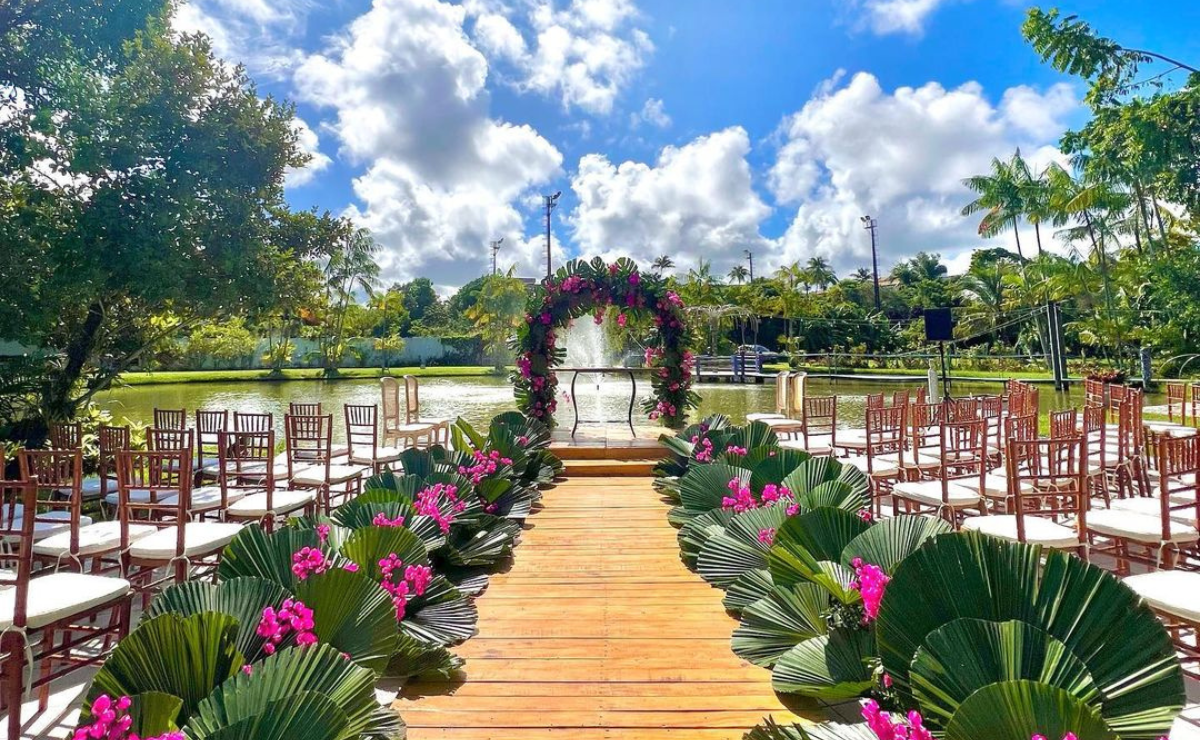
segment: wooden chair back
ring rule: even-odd
[[[385,376],[380,379],[383,423],[385,430],[394,430],[407,423],[407,410],[402,411],[401,404],[400,383],[396,378]]]
[[[35,518],[31,516],[23,516],[18,519],[11,513],[17,511],[32,512],[37,510],[39,482],[35,479],[7,480],[0,479],[0,507],[6,514],[0,518],[0,540],[6,544],[0,550],[0,587],[13,590],[13,611],[11,619],[12,628],[20,630],[25,628],[27,624],[28,590],[32,572]],[[6,659],[16,659],[15,656],[5,656]]]
[[[63,520],[45,516],[51,511],[67,511],[72,554],[78,550],[82,511],[82,449],[35,450],[21,450],[18,455],[21,480],[37,480],[37,490],[46,493],[40,496],[37,508],[23,510],[23,516],[36,522],[45,521],[61,525]]]
[[[261,413],[233,411],[233,431],[238,432],[258,432],[273,431],[273,414],[269,413]]]
[[[1007,444],[1006,465],[1008,492],[1006,510],[1015,514],[1018,541],[1026,542],[1026,516],[1041,516],[1053,519],[1074,518],[1079,536],[1079,546],[1083,545],[1090,497],[1086,480],[1087,470],[1084,438],[1078,434],[1062,439],[1010,439]]]
[[[1066,409],[1064,410],[1052,411],[1049,418],[1050,424],[1050,434],[1051,438],[1061,439],[1075,436],[1079,433],[1078,416],[1078,411],[1075,409]]]
[[[69,450],[81,448],[83,435],[81,422],[54,422],[49,424],[48,445],[50,449]]]
[[[192,452],[189,448],[171,450],[120,451],[117,458],[119,502],[118,511],[121,533],[121,549],[126,551],[131,543],[130,524],[151,524],[160,528],[177,526],[176,557],[184,553],[186,523],[190,520],[192,473]]]
[[[913,466],[921,463],[920,454],[940,445],[941,435],[941,427],[945,419],[945,403],[941,402],[932,403],[913,403],[908,406],[908,420],[909,432],[907,446]]]
[[[802,427],[806,445],[810,437],[829,435],[831,446],[836,440],[837,416],[837,396],[812,396],[805,397],[803,402]]]
[[[874,458],[885,455],[901,455],[904,444],[907,414],[907,406],[889,407],[880,406],[875,408],[868,408],[866,412],[866,437],[865,454],[867,458],[868,474],[874,474]]]
[[[289,404],[289,414],[296,416],[318,416],[322,415],[322,405],[319,401],[315,403],[293,402]]]
[[[310,416],[287,414],[285,418],[285,437],[288,472],[290,480],[301,467],[324,467],[327,480],[332,460],[332,414]]]
[[[253,491],[266,491],[269,511],[273,508],[274,478],[273,471],[275,436],[273,429],[260,431],[221,432],[219,438],[219,484],[221,488],[223,506],[229,499],[229,492],[238,490]]]
[[[405,420],[408,424],[416,423],[420,417],[419,382],[415,376],[407,375],[403,378],[405,386],[405,405],[406,409]]]
[[[361,405],[344,404],[344,411],[348,449],[350,458],[374,460],[377,454],[379,434],[378,429],[378,406],[373,404]]]
[[[882,408],[884,407],[884,393],[879,393],[877,394],[867,394],[865,402],[867,410]]]
[[[182,430],[186,429],[187,415],[185,409],[165,409],[155,408],[153,412],[153,427],[160,429]]]
[[[1181,511],[1190,512],[1190,518],[1195,526],[1200,530],[1200,434],[1177,438],[1167,433],[1157,436],[1158,498],[1161,506],[1162,542],[1171,541],[1170,522]]]

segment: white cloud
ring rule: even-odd
[[[172,29],[182,33],[204,33],[211,39],[216,56],[229,62],[245,64],[252,74],[275,78],[285,78],[304,56],[297,45],[304,30],[305,21],[313,0],[189,0],[178,7],[172,20]]]
[[[644,66],[654,47],[646,33],[633,25],[639,15],[632,0],[573,0],[561,11],[552,0],[528,0],[520,5],[521,24],[530,27],[528,40],[512,19],[518,14],[507,6],[477,0],[467,6],[474,18],[473,37],[484,52],[511,65],[517,74],[512,82],[518,89],[557,96],[567,110],[573,107],[595,114],[609,114],[617,97],[635,73]]]
[[[665,111],[664,103],[661,99],[648,98],[639,112],[630,114],[630,122],[631,128],[637,128],[643,123],[662,129],[668,128],[672,124],[672,119]]]
[[[321,172],[327,169],[332,163],[332,159],[321,151],[319,138],[316,132],[302,119],[298,117],[293,120],[293,127],[297,136],[297,145],[300,150],[309,155],[309,161],[304,167],[289,169],[285,175],[285,187],[298,187],[308,184]]]
[[[960,184],[963,178],[988,171],[992,157],[1009,157],[1017,147],[1036,168],[1063,157],[1053,143],[1066,127],[1065,118],[1079,106],[1069,86],[1057,85],[1043,92],[1027,87],[1011,88],[1003,94],[999,106],[991,102],[979,84],[971,82],[951,90],[932,82],[918,88],[902,87],[890,93],[883,90],[874,76],[860,72],[843,87],[824,88],[799,111],[785,120],[778,133],[781,143],[768,180],[779,203],[796,207],[795,217],[780,242],[779,260],[789,262],[818,254],[830,256],[841,269],[860,267],[870,256],[870,240],[859,219],[867,213],[878,218],[881,261],[885,266],[921,250],[940,252],[947,258],[981,245],[972,219],[962,217],[959,210],[973,196]],[[1006,236],[995,245],[1013,246]]]
[[[947,0],[864,0],[860,3],[863,14],[862,23],[876,34],[883,35],[896,33],[919,34],[923,32],[925,21],[940,6],[946,4]]]
[[[751,168],[746,160],[750,147],[749,137],[742,127],[733,127],[698,138],[683,146],[664,148],[654,165],[630,161],[615,165],[601,154],[584,155],[570,184],[579,202],[570,219],[572,233],[582,252],[589,255],[628,256],[645,263],[662,254],[669,255],[681,266],[690,266],[705,258],[721,271],[740,258],[743,248],[762,250],[767,244],[758,227],[771,211],[752,188]]]
[[[294,80],[302,100],[334,110],[334,118],[327,126],[339,139],[344,157],[367,168],[354,182],[354,189],[363,206],[350,209],[351,216],[371,230],[383,249],[380,259],[384,280],[400,280],[422,274],[443,285],[461,284],[485,270],[487,242],[502,237],[514,247],[524,240],[523,217],[514,204],[560,173],[562,154],[533,128],[491,118],[487,94],[488,61],[464,34],[465,8],[436,0],[375,0],[371,10],[358,17],[326,53],[309,56],[297,70]]]

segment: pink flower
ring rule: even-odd
[[[293,554],[292,559],[293,564],[291,569],[297,579],[303,581],[310,575],[323,573],[329,567],[323,552],[317,548],[305,547]]]
[[[594,315],[594,323],[597,325],[601,325],[603,322],[604,314],[602,310],[598,310]]]
[[[394,553],[390,553],[387,557],[379,561],[382,577],[381,586],[391,594],[397,621],[404,621],[407,602],[413,597],[422,596],[432,581],[433,574],[429,566],[406,566]]]
[[[737,446],[732,444],[727,446],[726,450],[726,454],[737,455],[745,456],[749,451],[744,447]]]
[[[328,539],[331,529],[330,525],[326,524],[317,524],[316,529],[320,544],[324,544]]]
[[[857,517],[866,522],[870,523],[874,521],[874,517],[870,509],[862,509],[857,512]]]
[[[313,611],[298,600],[286,599],[278,610],[268,606],[263,609],[259,624],[256,629],[256,634],[266,640],[262,650],[269,655],[275,653],[279,645],[288,634],[295,633],[295,643],[300,646],[316,644],[317,638],[313,631],[315,624],[313,618]]]
[[[252,675],[253,671],[253,668],[251,664],[244,664],[241,669],[242,673],[248,676]]]
[[[881,602],[891,578],[878,566],[864,563],[861,559],[856,558],[851,562],[855,569],[856,579],[850,583],[850,588],[857,591],[862,595],[864,607],[864,622],[870,622],[878,618]]]
[[[640,275],[636,272],[634,272],[629,275],[628,280],[628,284],[635,286],[639,285],[640,281]]]
[[[760,530],[757,537],[759,542],[768,546],[773,546],[776,533],[776,528],[765,528]]]
[[[543,325],[549,326],[552,322],[552,318],[550,313],[545,312],[540,315],[540,320]]]
[[[458,499],[458,490],[456,486],[448,484],[439,483],[432,486],[427,487],[418,493],[414,506],[418,514],[429,516],[437,522],[443,534],[448,534],[456,514],[466,509],[466,502]]]
[[[358,572],[359,568],[358,563],[350,562],[341,567],[343,570],[351,572]]]
[[[628,319],[624,313],[620,313],[617,318],[617,322],[618,326],[622,328],[626,327]]]
[[[880,740],[933,740],[932,734],[923,725],[923,719],[917,711],[909,711],[906,719],[894,716],[886,712],[882,712],[878,703],[873,700],[867,700],[863,703],[862,714],[869,728]]]
[[[401,514],[393,519],[388,518],[384,512],[378,512],[373,518],[372,523],[374,526],[387,527],[402,527],[404,524],[404,518]]]

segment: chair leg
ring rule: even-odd
[[[20,635],[13,633],[6,633],[0,645],[0,655],[3,662],[3,669],[0,673],[0,681],[3,685],[3,694],[0,698],[8,715],[8,725],[7,740],[20,740],[22,727],[21,715],[24,685],[25,655]]]

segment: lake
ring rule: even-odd
[[[277,432],[282,433],[283,416],[290,402],[322,402],[327,413],[335,414],[335,435],[340,437],[344,431],[342,405],[380,403],[380,388],[378,379],[345,379],[341,380],[260,382],[250,381],[133,386],[102,393],[97,399],[99,406],[110,411],[118,422],[123,418],[145,424],[151,423],[154,408],[186,408],[190,416],[198,408],[274,413]],[[494,415],[515,408],[512,390],[506,379],[497,377],[446,378],[422,378],[420,382],[423,417],[461,417],[473,424],[485,424]],[[740,424],[748,413],[774,410],[774,385],[705,384],[694,387],[703,400],[694,418],[722,412]],[[911,384],[862,380],[808,379],[809,395],[839,395],[839,420],[843,425],[862,426],[866,394],[918,388],[920,381],[916,378]],[[617,419],[625,417],[628,401],[628,382],[615,376],[598,385],[581,375],[578,387],[580,414],[583,419]],[[1057,393],[1048,386],[1041,386],[1040,398],[1043,411],[1082,405],[1082,384],[1076,384],[1070,393]],[[953,386],[954,396],[997,393],[1001,386],[996,383],[958,383]],[[635,411],[635,421],[640,427],[649,424],[639,407],[649,388],[648,379],[638,378],[639,406]],[[573,419],[570,403],[560,399],[559,424],[570,425]],[[560,379],[562,392],[569,388],[570,376],[565,373]]]

